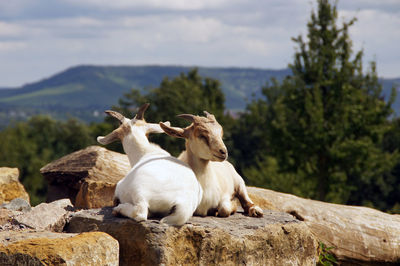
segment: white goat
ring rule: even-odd
[[[223,130],[221,126],[216,120],[214,116],[204,111],[207,117],[203,117],[187,114],[177,115],[193,123],[184,129],[176,127],[171,127],[164,123],[160,123],[161,127],[168,135],[186,139],[186,150],[182,152],[178,158],[191,166],[203,188],[203,199],[194,214],[202,216],[217,214],[222,217],[226,217],[236,212],[236,205],[233,198],[238,198],[245,212],[250,216],[255,217],[260,217],[264,215],[262,209],[255,205],[249,197],[242,177],[237,173],[232,164],[227,161],[228,153],[222,138]]]
[[[124,150],[128,156],[132,168],[128,174],[122,179],[117,184],[114,196],[114,202],[116,206],[113,211],[114,215],[120,214],[138,221],[146,220],[148,216],[156,214],[164,216],[167,216],[160,220],[170,225],[183,225],[193,214],[200,202],[202,197],[202,189],[193,172],[189,166],[171,155],[157,145],[149,142],[147,138],[147,134],[152,133],[164,133],[159,125],[145,122],[143,115],[149,104],[145,104],[139,110],[137,115],[131,120],[126,118],[121,114],[114,111],[106,111],[106,113],[118,119],[121,123],[120,127],[104,137],[99,136],[97,139],[98,142],[105,145],[117,140],[121,140]]]

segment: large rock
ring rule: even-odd
[[[65,226],[68,216],[70,207],[72,209],[71,203],[69,199],[64,199],[56,201],[49,203],[42,203],[32,208],[31,211],[24,213],[14,217],[15,221],[28,227],[39,230],[45,230],[57,232],[61,232]]]
[[[139,223],[127,218],[119,218],[111,216],[111,208],[104,208],[100,209],[82,210],[72,216],[66,231],[71,232],[101,231],[109,234],[118,240],[120,245],[120,265],[127,265],[261,265],[316,265],[318,243],[305,224],[295,219],[290,215],[272,211],[265,211],[263,218],[252,218],[239,213],[227,218],[207,217],[192,217],[187,224],[181,227],[172,227],[161,223],[157,220],[149,220]]]
[[[360,265],[400,264],[400,215],[392,215],[369,208],[334,204],[301,198],[293,195],[281,193],[265,189],[255,188],[248,188],[250,196],[256,204],[262,207],[271,205],[277,210],[291,214],[301,221],[304,221],[315,236],[328,247],[335,247],[331,250],[342,264]]]
[[[19,170],[16,168],[0,167],[0,204],[7,203],[16,198],[21,198],[29,202],[29,196],[24,187],[18,180],[19,176]]]
[[[79,208],[97,208],[105,206],[111,206],[113,203],[113,196],[116,183],[125,176],[130,169],[129,161],[126,155],[114,152],[98,146],[90,146],[88,148],[72,153],[52,162],[40,169],[41,172],[47,180],[49,185],[48,190],[47,202],[63,198],[69,198],[74,205]]]
[[[26,231],[20,232],[8,231],[0,232],[0,265],[118,265],[119,257],[119,245],[117,240],[105,233],[99,232],[83,233],[78,235],[74,234]]]

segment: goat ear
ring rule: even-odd
[[[106,145],[115,141],[118,141],[119,139],[119,133],[118,129],[116,130],[115,130],[106,136],[99,136],[97,137],[97,141],[101,144]]]
[[[167,134],[174,137],[182,138],[186,138],[185,134],[185,130],[181,128],[177,127],[172,127],[168,125],[167,124],[167,123],[160,122],[159,124],[163,131]]]

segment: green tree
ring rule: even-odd
[[[390,212],[400,214],[400,194],[397,192],[400,191],[400,159],[396,164],[396,165],[389,174],[386,174],[382,180],[385,186],[386,190],[380,190],[379,187],[373,187],[374,190],[372,194],[376,196],[371,201],[381,209]],[[396,118],[391,121],[392,128],[385,134],[383,142],[383,147],[385,151],[392,153],[397,152],[400,148],[400,118]]]
[[[176,115],[184,113],[203,115],[204,110],[214,114],[221,124],[228,124],[229,117],[224,115],[225,105],[225,98],[220,85],[219,81],[209,78],[202,78],[198,73],[197,69],[193,69],[186,74],[182,73],[178,77],[171,79],[165,77],[158,88],[151,88],[146,95],[142,95],[139,90],[133,89],[119,100],[119,105],[112,108],[118,111],[130,118],[136,113],[136,108],[145,103],[150,103],[150,107],[145,114],[145,119],[150,122],[157,123],[160,121],[170,121],[172,125],[182,127],[188,126],[188,122],[176,117]],[[163,134],[157,134],[150,137],[154,142],[158,143],[164,148],[176,156],[181,152],[184,147],[184,140],[169,137]],[[114,122],[115,119],[107,119],[107,121]]]
[[[308,26],[308,40],[304,41],[302,36],[293,39],[298,46],[293,64],[289,65],[293,73],[281,82],[273,80],[263,88],[264,99],[253,102],[247,107],[247,113],[242,116],[234,134],[235,148],[242,149],[241,170],[248,175],[250,181],[271,185],[281,190],[316,199],[340,203],[359,204],[369,204],[372,197],[370,188],[377,185],[382,191],[386,189],[383,177],[391,171],[398,157],[397,153],[387,152],[382,149],[383,135],[389,130],[390,126],[387,120],[391,113],[391,105],[395,97],[394,89],[388,103],[382,97],[382,87],[377,78],[375,63],[371,63],[370,69],[364,74],[362,63],[362,50],[353,55],[351,40],[348,33],[349,27],[354,23],[355,19],[338,26],[336,5],[327,0],[318,0],[317,10],[312,12]]]
[[[35,205],[45,200],[47,189],[47,185],[43,177],[40,173],[39,169],[48,163],[65,155],[95,143],[95,139],[89,127],[73,119],[64,122],[56,121],[46,116],[34,116],[26,122],[20,122],[7,128],[0,132],[0,151],[0,165],[10,167],[17,167],[20,171],[20,179],[30,196],[32,205]]]

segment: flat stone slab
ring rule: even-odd
[[[156,219],[152,219],[142,222],[136,222],[132,219],[115,217],[111,215],[112,208],[106,207],[101,209],[83,210],[72,214],[66,230],[71,233],[98,231],[106,232],[118,240],[120,247],[120,265],[130,265],[134,264],[147,265],[182,265],[186,264],[205,265],[290,265],[316,265],[318,244],[315,238],[304,223],[297,220],[291,215],[286,213],[264,210],[264,218],[255,218],[246,216],[241,212],[227,218],[209,217],[192,217],[187,224],[180,227],[169,226],[160,222]]]

